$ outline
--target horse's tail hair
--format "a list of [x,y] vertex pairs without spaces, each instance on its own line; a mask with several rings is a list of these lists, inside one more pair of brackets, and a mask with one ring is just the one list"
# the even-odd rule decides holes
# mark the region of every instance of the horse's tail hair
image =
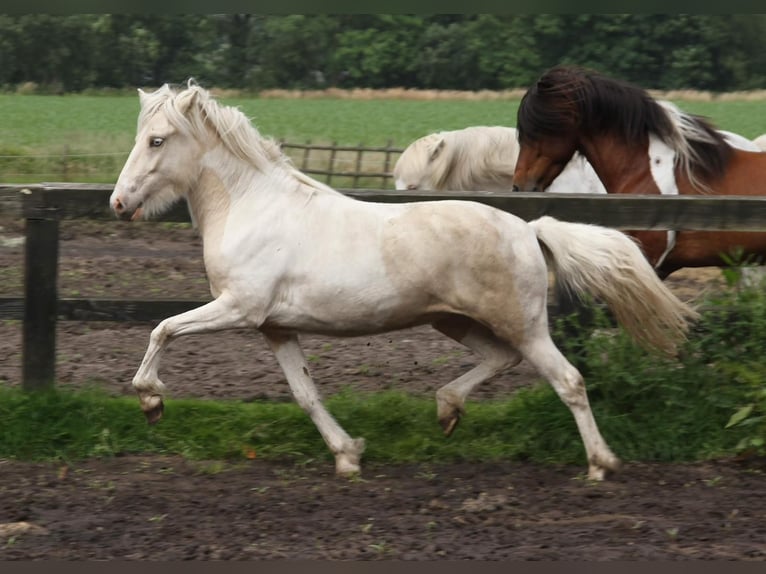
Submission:
[[614,314],[619,324],[638,342],[647,348],[671,355],[677,351],[677,345],[685,340],[690,321],[698,319],[699,315],[692,307],[679,300],[659,278],[633,239],[617,230],[587,224],[563,222],[547,216],[530,222],[543,249],[548,266],[565,289],[578,295],[587,293],[604,302]]

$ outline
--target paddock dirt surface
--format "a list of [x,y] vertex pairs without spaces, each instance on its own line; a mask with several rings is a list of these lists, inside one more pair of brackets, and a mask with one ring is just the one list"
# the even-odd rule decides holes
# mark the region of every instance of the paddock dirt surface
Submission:
[[[129,456],[64,463],[27,463],[0,460],[0,560],[59,559],[267,559],[410,560],[469,559],[569,560],[766,559],[766,460],[726,460],[695,464],[628,464],[609,480],[598,485],[582,479],[584,467],[538,465],[520,461],[486,464],[365,465],[361,480],[338,479],[324,458],[303,466],[254,460],[239,463],[195,462],[175,457]],[[189,228],[156,224],[62,222],[59,285],[61,297],[208,298],[199,240]],[[347,386],[362,393],[395,387],[426,396],[473,365],[472,357],[454,342],[422,328],[382,335],[347,339],[304,337],[304,346],[321,393],[328,396]],[[173,397],[291,399],[280,370],[258,335],[241,330],[176,340],[166,355],[160,372]],[[114,395],[133,394],[129,384],[145,349],[151,325],[65,322],[58,327],[58,385],[75,387],[96,382]],[[0,296],[21,293],[23,248],[12,240],[23,232],[20,221],[0,221]],[[0,385],[18,385],[20,377],[21,325],[16,321],[0,323]],[[478,389],[472,398],[501,398],[538,379],[528,366],[522,364]],[[673,287],[686,298],[721,281],[718,270],[699,270],[672,277]]]

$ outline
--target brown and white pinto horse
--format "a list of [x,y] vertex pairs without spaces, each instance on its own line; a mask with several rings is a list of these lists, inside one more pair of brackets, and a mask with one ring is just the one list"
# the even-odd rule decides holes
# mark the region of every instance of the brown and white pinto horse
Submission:
[[[643,89],[583,68],[558,66],[547,71],[527,92],[520,103],[517,121],[520,151],[514,174],[514,189],[520,191],[544,191],[578,150],[588,159],[609,193],[661,194],[655,167],[649,160],[651,147],[667,146],[675,152],[675,164],[670,172],[679,194],[766,195],[766,154],[731,147],[723,134],[704,118],[683,112],[671,104],[656,101]],[[738,248],[756,257],[766,256],[766,233],[683,230],[673,233],[658,231],[631,231],[661,278],[683,267],[725,266],[722,256]]]

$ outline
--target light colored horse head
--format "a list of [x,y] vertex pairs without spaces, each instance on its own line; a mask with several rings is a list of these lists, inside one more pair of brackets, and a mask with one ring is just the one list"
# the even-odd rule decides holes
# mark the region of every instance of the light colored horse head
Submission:
[[161,213],[176,201],[185,196],[198,180],[204,167],[203,156],[213,148],[222,145],[244,164],[263,171],[276,164],[290,165],[290,159],[282,153],[277,142],[263,137],[239,109],[218,104],[207,91],[190,80],[184,89],[176,90],[166,84],[154,92],[148,93],[138,89],[141,108],[138,118],[135,145],[120,174],[110,201],[113,210],[123,219],[136,219]]
[[515,164],[519,149],[514,128],[499,126],[473,126],[464,129],[434,133],[418,139],[408,146],[397,161],[393,172],[397,189],[458,190],[497,190],[510,189]]

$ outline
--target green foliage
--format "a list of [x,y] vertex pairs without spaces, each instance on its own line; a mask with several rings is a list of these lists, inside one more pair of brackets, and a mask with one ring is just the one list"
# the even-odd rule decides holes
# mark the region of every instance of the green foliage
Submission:
[[[733,270],[742,268],[742,260],[735,253],[729,259],[741,262],[729,271],[730,288],[705,300],[701,305],[702,317],[694,327],[678,359],[659,358],[635,347],[625,334],[614,330],[609,315],[601,308],[592,307],[592,323],[587,327],[579,325],[577,316],[557,320],[555,339],[584,374],[599,424],[611,441],[627,432],[635,432],[635,438],[641,437],[641,429],[667,427],[667,417],[673,418],[672,431],[658,433],[652,442],[656,457],[671,460],[682,458],[692,453],[738,452],[746,450],[766,453],[766,364],[761,355],[766,342],[766,295],[761,286],[744,286]],[[631,456],[632,446],[646,447],[632,441],[620,451],[623,456]],[[613,419],[620,422],[615,428],[609,428]],[[642,458],[652,453],[641,452]]]
[[749,267],[759,266],[762,262],[762,258],[751,253],[747,254],[741,246],[737,246],[728,253],[721,253],[721,260],[728,266],[722,269],[722,271],[725,280],[730,287],[734,287],[743,284],[744,276],[743,270]]
[[408,87],[413,85],[413,70],[416,59],[412,57],[416,40],[423,32],[423,21],[419,18],[407,15],[367,15],[372,20],[367,27],[346,29],[339,34],[331,65],[337,72],[342,86],[362,86],[374,88],[403,86]]
[[735,429],[743,433],[736,450],[766,454],[766,366],[760,357],[766,341],[766,295],[763,290],[763,285],[738,285],[736,297],[728,296],[717,301],[716,312],[711,313],[709,334],[702,340],[706,343],[704,350],[718,358],[715,366],[721,376],[736,383],[741,390],[741,396],[726,425],[727,429]]
[[766,58],[760,45],[766,28],[766,15],[706,14],[313,14],[309,15],[219,14],[26,14],[0,16],[0,86],[35,85],[40,92],[55,93],[78,91],[93,87],[124,87],[179,82],[192,75],[208,85],[239,88],[404,87],[475,90],[527,87],[546,68],[563,62],[590,66],[648,87],[660,89],[692,88],[719,91],[759,88],[766,86]]

